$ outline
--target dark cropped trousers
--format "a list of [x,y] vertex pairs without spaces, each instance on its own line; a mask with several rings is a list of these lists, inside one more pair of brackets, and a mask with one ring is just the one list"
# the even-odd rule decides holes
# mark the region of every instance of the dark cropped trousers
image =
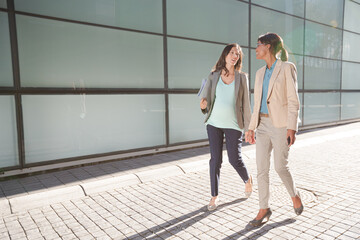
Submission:
[[218,128],[208,124],[207,126],[207,130],[210,147],[210,151],[211,157],[209,164],[210,170],[211,194],[213,196],[217,196],[219,187],[220,171],[222,160],[223,141],[225,136],[226,143],[226,147],[230,164],[231,164],[245,183],[249,180],[249,175],[241,154],[242,138],[242,132],[234,129],[230,129]]

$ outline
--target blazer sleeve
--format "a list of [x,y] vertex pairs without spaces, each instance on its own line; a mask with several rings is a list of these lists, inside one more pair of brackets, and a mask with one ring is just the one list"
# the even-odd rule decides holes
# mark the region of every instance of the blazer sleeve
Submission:
[[258,95],[261,94],[262,90],[259,85],[259,78],[258,73],[259,75],[259,69],[256,73],[255,77],[254,92],[254,99],[253,108],[253,112],[251,116],[249,127],[249,130],[251,130],[255,131],[256,127],[257,128],[259,116],[259,109],[258,105],[260,104],[258,101]]
[[287,64],[285,69],[286,79],[287,100],[288,102],[288,112],[287,117],[288,115],[287,124],[287,129],[291,129],[297,131],[298,129],[298,122],[300,105],[298,93],[297,76],[297,72],[296,67],[294,64],[290,63],[288,64]]
[[204,114],[208,113],[210,109],[211,99],[212,80],[212,73],[211,73],[208,78],[204,87],[203,91],[201,93],[200,97],[201,99],[204,98],[207,100],[207,107],[205,109],[201,109],[202,113]]
[[249,88],[249,83],[248,78],[246,74],[243,74],[241,80],[242,78],[242,85],[244,90],[242,102],[243,104],[244,123],[244,131],[247,132],[249,127],[251,115],[250,97]]

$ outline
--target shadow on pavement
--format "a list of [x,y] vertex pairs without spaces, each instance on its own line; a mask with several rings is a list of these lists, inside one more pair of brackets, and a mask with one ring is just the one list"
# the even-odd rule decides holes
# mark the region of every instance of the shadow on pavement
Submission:
[[135,238],[141,236],[147,239],[159,239],[159,237],[166,238],[176,234],[184,230],[192,225],[197,222],[205,218],[215,212],[227,206],[243,202],[248,199],[244,198],[241,198],[236,200],[229,202],[221,204],[218,206],[217,210],[211,212],[207,210],[207,205],[197,210],[187,214],[185,214],[179,217],[148,229],[135,235],[129,236],[126,238],[130,239]]
[[[254,227],[248,224],[244,229],[225,238],[222,240],[228,240],[237,239],[244,236],[246,233],[254,231],[251,235],[245,237],[248,239],[257,239],[261,237],[266,234],[270,230],[275,228],[284,226],[296,222],[296,220],[291,218],[289,218],[279,222],[275,222],[270,224],[265,223],[262,225],[258,227]],[[255,231],[254,232],[255,229],[259,229]]]
[[124,159],[115,159],[104,162],[84,164],[56,169],[36,172],[35,173],[19,175],[2,178],[0,173],[0,198],[5,197],[10,198],[15,196],[34,192],[35,191],[41,191],[61,186],[69,186],[86,181],[90,181],[106,177],[118,176],[131,171],[135,171],[158,165],[169,164],[173,162],[184,160],[184,159],[197,157],[205,154],[209,154],[209,146],[200,147],[174,151],[152,154]]

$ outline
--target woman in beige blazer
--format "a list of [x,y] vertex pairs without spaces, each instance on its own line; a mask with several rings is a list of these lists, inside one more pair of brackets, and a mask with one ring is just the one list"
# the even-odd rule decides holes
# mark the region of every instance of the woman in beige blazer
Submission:
[[218,205],[218,199],[220,172],[222,162],[223,142],[225,136],[227,150],[229,161],[241,178],[245,184],[245,196],[249,197],[252,192],[252,179],[246,167],[241,155],[242,137],[243,132],[247,130],[250,120],[251,115],[248,84],[248,79],[245,73],[241,72],[242,64],[242,52],[241,47],[235,43],[226,46],[209,76],[204,88],[201,93],[200,107],[203,113],[208,115],[205,120],[209,141],[211,158],[209,164],[210,169],[211,197],[210,201],[207,207],[209,211],[215,210]]
[[[259,201],[260,209],[255,219],[249,222],[252,226],[260,226],[264,221],[268,221],[272,213],[269,204],[269,179],[270,159],[271,151],[274,150],[274,167],[284,184],[293,202],[294,211],[298,216],[303,212],[303,206],[300,197],[288,167],[288,153],[291,145],[293,145],[296,139],[295,134],[298,128],[299,100],[297,90],[297,74],[295,65],[291,62],[287,62],[288,56],[287,52],[284,48],[282,38],[278,35],[274,33],[268,33],[259,37],[256,50],[256,58],[264,60],[267,64],[256,72],[254,91],[254,109],[249,126],[249,130],[245,137],[247,142],[252,144],[255,143],[255,129],[257,129],[256,134],[256,151],[257,175],[259,194]],[[281,51],[281,58],[277,58]]]

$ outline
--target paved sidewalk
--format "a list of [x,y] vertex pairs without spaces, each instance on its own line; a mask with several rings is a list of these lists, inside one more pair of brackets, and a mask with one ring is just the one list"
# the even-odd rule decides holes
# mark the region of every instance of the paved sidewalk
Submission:
[[254,177],[254,194],[248,199],[244,198],[244,185],[235,171],[228,163],[225,150],[221,177],[220,192],[221,204],[215,212],[208,212],[205,207],[209,200],[208,147],[161,154],[71,169],[0,182],[0,239],[237,239],[360,239],[360,150],[360,122],[298,134],[297,141],[290,151],[290,167],[305,204],[305,210],[301,216],[296,216],[292,208],[290,198],[272,166],[271,173],[271,206],[273,213],[269,222],[261,227],[253,228],[247,224],[257,214],[258,206],[255,155],[254,146],[243,146],[243,156],[250,172]]

